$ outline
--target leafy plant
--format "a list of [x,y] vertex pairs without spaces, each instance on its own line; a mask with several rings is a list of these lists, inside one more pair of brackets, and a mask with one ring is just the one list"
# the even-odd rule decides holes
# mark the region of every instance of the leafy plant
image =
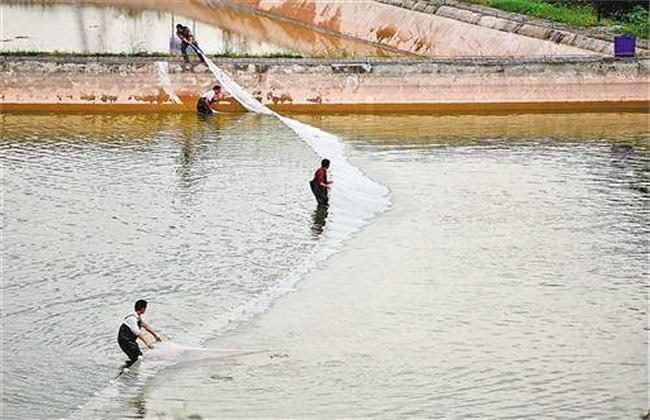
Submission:
[[596,20],[596,15],[594,9],[589,5],[579,6],[562,3],[552,3],[541,0],[488,0],[488,6],[512,12],[525,14],[544,19],[566,23],[577,26],[590,26],[594,24]]
[[[620,27],[623,33],[635,35],[640,38],[648,39],[650,36],[648,8],[647,3],[643,7],[637,1],[575,0],[464,0],[466,1],[515,13],[523,14],[539,18],[567,24],[578,27],[587,27],[596,25],[615,26]],[[602,12],[606,18],[599,21],[598,10]]]
[[638,6],[629,14],[622,18],[623,22],[621,26],[622,32],[625,34],[633,34],[641,38],[650,39],[650,23],[649,25],[650,17],[648,11],[642,7]]

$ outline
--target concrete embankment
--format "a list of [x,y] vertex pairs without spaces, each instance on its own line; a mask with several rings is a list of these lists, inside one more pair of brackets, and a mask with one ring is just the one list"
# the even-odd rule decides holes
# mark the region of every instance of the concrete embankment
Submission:
[[[329,0],[275,0],[271,1],[249,0],[48,0],[48,4],[76,4],[123,7],[139,10],[154,10],[172,13],[182,19],[194,19],[252,39],[299,51],[304,55],[312,57],[330,57],[336,55],[367,57],[418,56],[433,57],[498,56],[505,57],[555,55],[613,55],[616,28],[601,27],[585,28],[574,27],[457,0],[359,0],[351,1]],[[650,52],[647,40],[637,39],[636,55],[648,57]],[[42,0],[9,0],[9,3],[42,4]]]
[[[595,56],[521,58],[408,59],[321,60],[309,59],[218,58],[214,61],[262,102],[281,112],[419,112],[472,113],[600,111],[633,111],[648,112],[650,101],[650,59],[617,60]],[[216,81],[205,65],[197,63],[186,65],[179,58],[77,57],[27,57],[5,56],[0,58],[0,105],[3,112],[61,111],[82,112],[92,111],[107,112],[139,111],[172,112],[192,111],[198,95],[211,87]],[[231,111],[242,110],[234,100],[226,98],[216,108]]]
[[[517,49],[523,41],[531,42],[531,40],[544,41],[548,44],[567,47],[572,47],[584,52],[589,51],[606,55],[614,55],[615,28],[607,27],[577,28],[564,24],[500,10],[476,4],[453,0],[375,0],[376,2],[427,15],[432,19],[436,17],[450,19],[456,22],[460,29],[447,41],[453,43],[454,40],[464,40],[464,31],[476,31],[480,28],[510,34],[516,41]],[[647,39],[636,39],[636,54],[642,56],[648,56],[650,52]],[[479,40],[486,41],[484,36],[480,36]],[[461,22],[470,25],[463,28]],[[527,53],[531,53],[531,49],[524,49]]]
[[[297,50],[310,57],[355,56],[361,57],[372,56],[388,57],[397,56],[450,57],[483,56],[500,56],[504,57],[566,55],[613,55],[613,34],[606,28],[574,28],[564,25],[455,0],[359,0],[351,1],[329,0],[278,0],[270,1],[248,0],[51,0],[53,4],[60,3],[108,5],[146,10],[158,10],[193,19],[254,39]],[[647,41],[637,40],[637,55],[648,56]],[[29,3],[40,3],[40,0],[20,0]]]

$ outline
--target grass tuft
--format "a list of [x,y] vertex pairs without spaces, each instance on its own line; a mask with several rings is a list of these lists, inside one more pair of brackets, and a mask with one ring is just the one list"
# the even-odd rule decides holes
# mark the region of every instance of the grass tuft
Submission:
[[598,24],[606,26],[614,26],[618,28],[618,32],[625,34],[632,34],[647,40],[650,36],[648,11],[642,7],[638,6],[630,13],[617,15],[608,19],[604,19],[599,23],[597,19],[597,13],[591,3],[578,4],[568,1],[534,0],[464,0],[466,1],[510,12],[522,14],[538,18],[567,24],[576,27],[590,27]]

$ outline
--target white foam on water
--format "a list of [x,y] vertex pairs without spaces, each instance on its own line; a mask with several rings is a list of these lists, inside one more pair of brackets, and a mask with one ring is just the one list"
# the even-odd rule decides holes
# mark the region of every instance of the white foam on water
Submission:
[[204,332],[196,331],[198,336],[206,336],[216,329],[221,329],[265,311],[273,300],[291,291],[304,275],[319,263],[327,259],[342,248],[343,242],[369,222],[371,218],[387,210],[390,204],[388,188],[372,180],[346,159],[344,145],[339,137],[312,126],[281,115],[262,104],[199,50],[205,61],[207,66],[219,83],[243,106],[250,112],[275,117],[287,126],[322,158],[328,158],[331,162],[330,172],[334,175],[335,184],[330,193],[330,206],[328,210],[328,222],[317,246],[305,263],[297,266],[264,294],[253,300],[243,302],[227,314],[209,324]]
[[370,179],[346,159],[344,145],[340,138],[332,134],[298,121],[281,115],[273,111],[261,103],[239,85],[228,75],[214,64],[209,58],[204,56],[207,65],[215,77],[228,92],[250,112],[274,116],[286,125],[313,149],[318,155],[331,161],[331,170],[336,176],[336,183],[331,192],[332,198],[332,221],[342,220],[340,228],[348,227],[351,233],[356,231],[371,218],[387,209],[390,203],[388,197],[388,188]]
[[210,353],[222,355],[225,354],[235,354],[253,352],[261,352],[268,351],[267,349],[251,348],[227,348],[207,347],[197,346],[189,344],[180,343],[169,341],[165,341],[157,344],[155,349],[156,357],[163,358],[172,358],[178,354],[183,353],[202,353],[200,354]]

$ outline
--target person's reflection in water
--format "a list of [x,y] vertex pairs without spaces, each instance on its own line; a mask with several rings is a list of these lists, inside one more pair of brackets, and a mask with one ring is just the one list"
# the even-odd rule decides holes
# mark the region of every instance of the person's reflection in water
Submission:
[[324,205],[318,205],[312,216],[313,222],[311,229],[314,236],[317,237],[323,232],[326,223],[326,219],[328,215],[328,206]]
[[647,165],[643,164],[643,158],[635,146],[631,144],[615,144],[611,146],[611,166],[613,170],[611,173],[612,181],[618,183],[644,195],[648,195],[650,192],[648,177]]
[[134,415],[136,419],[144,419],[147,417],[146,402],[143,394],[138,394],[132,401],[133,407],[135,411]]
[[197,165],[197,160],[201,162],[201,152],[206,152],[206,138],[212,132],[217,133],[220,131],[222,122],[221,119],[210,118],[209,116],[198,114],[198,120],[193,116],[184,116],[177,122],[180,129],[179,143],[180,151],[179,165],[177,171],[179,178],[179,186],[186,190],[190,190],[195,183],[198,177],[197,170],[201,170],[201,165]]

